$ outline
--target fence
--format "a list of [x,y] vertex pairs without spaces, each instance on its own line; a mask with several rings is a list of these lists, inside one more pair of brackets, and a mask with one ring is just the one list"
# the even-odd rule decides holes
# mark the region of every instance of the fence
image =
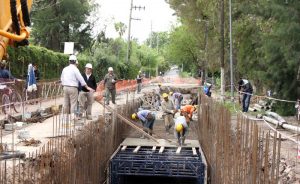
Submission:
[[[209,98],[201,96],[200,110],[198,111],[199,119],[198,123],[195,125],[200,143],[205,154],[208,164],[209,179],[211,183],[278,183],[279,171],[280,152],[281,142],[279,137],[278,141],[276,138],[272,139],[270,135],[270,131],[264,132],[260,130],[257,124],[239,116],[238,115],[237,120],[232,120],[229,111],[224,108],[221,104],[214,102]],[[274,132],[274,137],[277,137],[276,132]]]
[[126,135],[132,129],[118,119],[116,113],[120,113],[125,115],[134,112],[138,106],[139,102],[131,102],[122,107],[118,107],[117,112],[107,113],[106,116],[100,116],[98,121],[87,123],[78,131],[78,127],[72,122],[65,121],[62,117],[64,116],[54,117],[53,124],[54,130],[52,139],[45,145],[36,151],[28,155],[25,160],[21,158],[17,158],[12,161],[8,161],[4,160],[0,161],[0,183],[22,183],[26,184],[35,183],[40,183],[44,184],[51,183],[104,183],[106,179],[109,158],[119,145]]

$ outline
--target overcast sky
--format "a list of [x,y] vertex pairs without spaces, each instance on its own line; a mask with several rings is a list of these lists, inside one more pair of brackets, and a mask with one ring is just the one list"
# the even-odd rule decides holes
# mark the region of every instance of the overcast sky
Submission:
[[[151,28],[151,20],[152,22],[152,28],[154,32],[161,31],[166,31],[170,30],[172,24],[176,24],[176,17],[172,15],[174,12],[164,0],[133,0],[133,4],[137,6],[144,6],[146,7],[145,11],[133,10],[133,18],[138,18],[142,21],[137,21],[133,20],[132,23],[131,35],[135,38],[138,38],[141,42],[146,40],[149,37]],[[117,37],[118,35],[115,30],[114,26],[114,22],[123,22],[128,26],[129,22],[129,18],[130,0],[96,0],[100,5],[99,12],[98,16],[100,17],[99,24],[99,28],[97,28],[97,32],[105,27],[103,26],[107,24],[106,31],[106,35],[109,37]],[[123,37],[127,39],[127,30]]]

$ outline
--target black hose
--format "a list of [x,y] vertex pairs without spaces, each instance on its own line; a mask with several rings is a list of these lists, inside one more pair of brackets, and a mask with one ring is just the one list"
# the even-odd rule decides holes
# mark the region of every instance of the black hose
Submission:
[[16,0],[10,0],[10,4],[11,14],[13,26],[14,29],[17,34],[20,35],[20,26],[17,14]]
[[27,2],[27,0],[21,0],[21,6],[23,18],[23,23],[24,21],[25,26],[30,26],[30,19],[28,7]]

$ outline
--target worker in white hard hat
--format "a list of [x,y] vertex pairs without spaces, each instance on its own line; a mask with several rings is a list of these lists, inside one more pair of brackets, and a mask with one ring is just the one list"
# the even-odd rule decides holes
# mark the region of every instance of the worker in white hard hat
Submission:
[[171,127],[174,125],[174,119],[173,119],[176,112],[177,112],[174,106],[174,103],[169,99],[169,95],[166,93],[165,92],[162,96],[164,100],[163,101],[161,105],[163,112],[163,116],[165,127],[166,133],[169,134],[170,132]]
[[69,114],[71,114],[71,119],[75,119],[75,111],[77,106],[78,96],[78,92],[79,84],[84,87],[89,91],[93,92],[95,90],[90,87],[89,87],[85,81],[76,65],[77,61],[77,57],[75,55],[71,55],[69,58],[69,65],[63,69],[61,76],[61,81],[63,86],[64,96],[64,113]]
[[113,68],[111,67],[108,68],[108,72],[105,76],[104,79],[105,91],[105,95],[106,105],[109,105],[110,97],[111,94],[112,103],[115,104],[116,88],[117,78],[113,71]]
[[[84,87],[82,87],[79,94],[79,106],[81,114],[84,114],[85,116],[88,120],[92,120],[92,105],[94,101],[94,96],[93,92],[91,92]],[[85,71],[82,75],[82,76],[89,87],[96,91],[97,86],[96,81],[96,80],[93,74],[92,75],[93,68],[91,63],[87,63],[85,66]]]
[[188,125],[186,121],[186,118],[184,116],[180,116],[175,119],[174,134],[175,138],[178,140],[178,144],[181,146],[184,145],[185,139],[187,135],[188,131]]
[[139,71],[139,72],[136,79],[137,81],[137,93],[140,93],[142,88],[142,84],[143,76],[142,71]]

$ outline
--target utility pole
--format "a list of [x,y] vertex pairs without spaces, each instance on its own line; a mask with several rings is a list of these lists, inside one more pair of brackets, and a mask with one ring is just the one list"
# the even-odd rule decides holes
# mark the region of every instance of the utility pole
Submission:
[[[156,37],[157,41],[156,39],[157,46],[157,55],[159,55],[159,36],[158,32]],[[158,64],[157,62],[156,71],[156,76],[158,76]]]
[[209,21],[206,20],[205,23],[205,54],[204,69],[204,81],[207,82],[208,71],[207,67],[208,69],[207,65],[208,61],[208,53],[207,55],[208,51],[208,25]]
[[131,21],[134,20],[139,20],[141,19],[133,18],[132,17],[132,13],[133,9],[136,10],[145,10],[145,5],[144,7],[140,6],[133,6],[133,0],[131,0],[130,7],[129,21],[128,36],[127,51],[127,55],[126,60],[128,64],[130,59],[130,54],[131,38]]
[[232,49],[233,51],[232,35],[232,4],[231,0],[229,0],[229,24],[230,32],[229,30],[230,42],[230,72],[231,88],[231,100],[234,101],[234,90],[233,73],[233,53]]
[[133,4],[133,0],[131,0],[130,8],[129,21],[128,36],[127,51],[127,56],[126,60],[128,64],[129,62],[130,49],[131,35],[131,26],[132,14]]

